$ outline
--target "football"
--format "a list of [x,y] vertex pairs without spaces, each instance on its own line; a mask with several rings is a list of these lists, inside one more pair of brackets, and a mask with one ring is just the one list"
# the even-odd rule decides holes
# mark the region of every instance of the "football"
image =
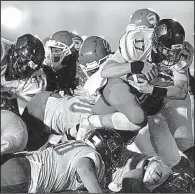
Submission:
[[138,79],[141,78],[147,80],[146,76],[143,74],[132,74],[128,76],[127,79],[128,80],[134,81],[137,82],[142,82]]
[[[145,80],[147,80],[147,77],[143,74],[131,74],[127,76],[127,80],[135,81],[136,82],[141,83],[142,81],[138,78],[141,78]],[[149,81],[150,84],[154,84],[156,80],[156,78],[153,79]]]

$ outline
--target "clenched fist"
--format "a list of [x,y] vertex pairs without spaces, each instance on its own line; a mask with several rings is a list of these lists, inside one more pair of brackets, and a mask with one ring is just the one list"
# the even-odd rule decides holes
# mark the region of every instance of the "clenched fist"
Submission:
[[153,63],[149,62],[149,60],[145,60],[144,62],[144,66],[142,72],[140,72],[146,76],[148,81],[150,81],[154,79],[158,74],[159,70],[158,72],[158,67]]

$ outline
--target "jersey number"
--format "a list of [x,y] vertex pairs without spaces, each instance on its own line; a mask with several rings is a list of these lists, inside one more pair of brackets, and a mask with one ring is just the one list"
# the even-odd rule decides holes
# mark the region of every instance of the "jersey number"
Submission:
[[135,49],[142,50],[140,51],[144,51],[145,47],[144,46],[144,40],[142,39],[135,39],[134,44],[135,42]]
[[69,151],[75,148],[83,146],[87,146],[82,142],[76,141],[78,142],[67,142],[58,144],[53,146],[55,152],[59,155],[63,155]]

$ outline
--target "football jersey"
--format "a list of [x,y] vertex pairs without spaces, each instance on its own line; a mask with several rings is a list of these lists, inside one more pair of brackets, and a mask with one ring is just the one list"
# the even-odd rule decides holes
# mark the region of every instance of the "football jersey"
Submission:
[[[9,41],[2,38],[1,39],[1,81],[1,85],[5,88],[14,93],[17,97],[20,114],[22,114],[23,111],[28,101],[36,94],[40,92],[45,90],[46,86],[46,84],[43,86],[42,87],[38,86],[37,80],[33,79],[23,80],[15,80],[7,81],[5,77],[8,65],[8,60],[7,53],[9,49],[13,43]],[[43,72],[43,77],[45,77],[44,73]]]
[[[105,69],[104,67],[102,71],[106,71],[109,76],[111,78],[114,72],[115,77],[120,77],[124,79],[126,79],[126,75],[131,72],[130,71],[130,67],[129,63],[133,61],[139,60],[143,60],[150,55],[151,47],[151,37],[153,30],[154,29],[140,28],[135,28],[130,30],[120,39],[119,43],[119,47],[117,51],[106,61],[105,66],[106,66],[108,62],[110,67],[110,68]],[[118,63],[113,63],[113,66],[109,63],[116,62]],[[127,69],[125,74],[124,69]]]
[[49,97],[46,104],[44,118],[44,124],[45,124],[49,127],[48,131],[50,129],[49,133],[53,133],[61,135],[66,133],[67,130],[71,128],[76,128],[76,125],[79,124],[81,116],[91,114],[91,109],[92,105],[88,103],[86,99],[82,97],[75,96],[73,97],[68,97],[66,96],[62,98]]
[[84,186],[78,175],[76,171],[76,163],[82,158],[90,158],[94,163],[96,176],[100,184],[104,174],[105,167],[100,155],[91,147],[83,142],[75,141],[67,141],[69,142],[62,143],[48,148],[42,151],[36,151],[31,153],[31,154],[25,157],[29,159],[31,166],[31,182],[29,190],[29,193],[33,193],[37,192],[42,193],[56,192],[60,191],[73,190],[83,189]]

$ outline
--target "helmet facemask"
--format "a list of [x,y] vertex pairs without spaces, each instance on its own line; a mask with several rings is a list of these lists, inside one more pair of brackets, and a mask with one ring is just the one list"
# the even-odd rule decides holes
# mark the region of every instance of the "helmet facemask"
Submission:
[[162,20],[158,23],[157,24],[155,28],[151,38],[152,42],[152,52],[154,53],[153,62],[159,63],[160,65],[169,67],[175,65],[178,61],[180,58],[180,54],[183,49],[183,45],[185,37],[185,33],[181,25],[174,22],[176,21],[165,19],[163,20]]
[[48,59],[50,60],[50,64],[53,70],[56,71],[60,70],[62,65],[62,62],[65,58],[66,57],[71,55],[72,53],[71,49],[74,47],[74,42],[69,46],[61,42],[58,42],[54,40],[49,40],[46,44],[46,59]]
[[108,57],[109,56],[105,56],[105,57],[101,59],[97,62],[98,61],[94,61],[90,63],[86,63],[86,65],[80,64],[79,65],[82,70],[88,79],[91,75],[92,75],[99,70],[100,65],[104,62],[105,62]]
[[33,60],[33,55],[30,53],[34,53],[36,51],[28,46],[25,46],[27,47],[16,49],[18,48],[14,48],[10,58],[10,65],[11,63],[10,69],[13,77],[16,79],[20,78],[21,79],[29,78],[39,67],[39,65],[34,63]]
[[157,61],[160,62],[160,65],[169,66],[169,67],[175,65],[178,61],[180,59],[179,57],[181,52],[183,48],[183,45],[181,44],[176,45],[172,45],[172,46],[173,47],[169,48],[165,46],[161,43],[153,43],[153,50],[157,57],[158,57]]

